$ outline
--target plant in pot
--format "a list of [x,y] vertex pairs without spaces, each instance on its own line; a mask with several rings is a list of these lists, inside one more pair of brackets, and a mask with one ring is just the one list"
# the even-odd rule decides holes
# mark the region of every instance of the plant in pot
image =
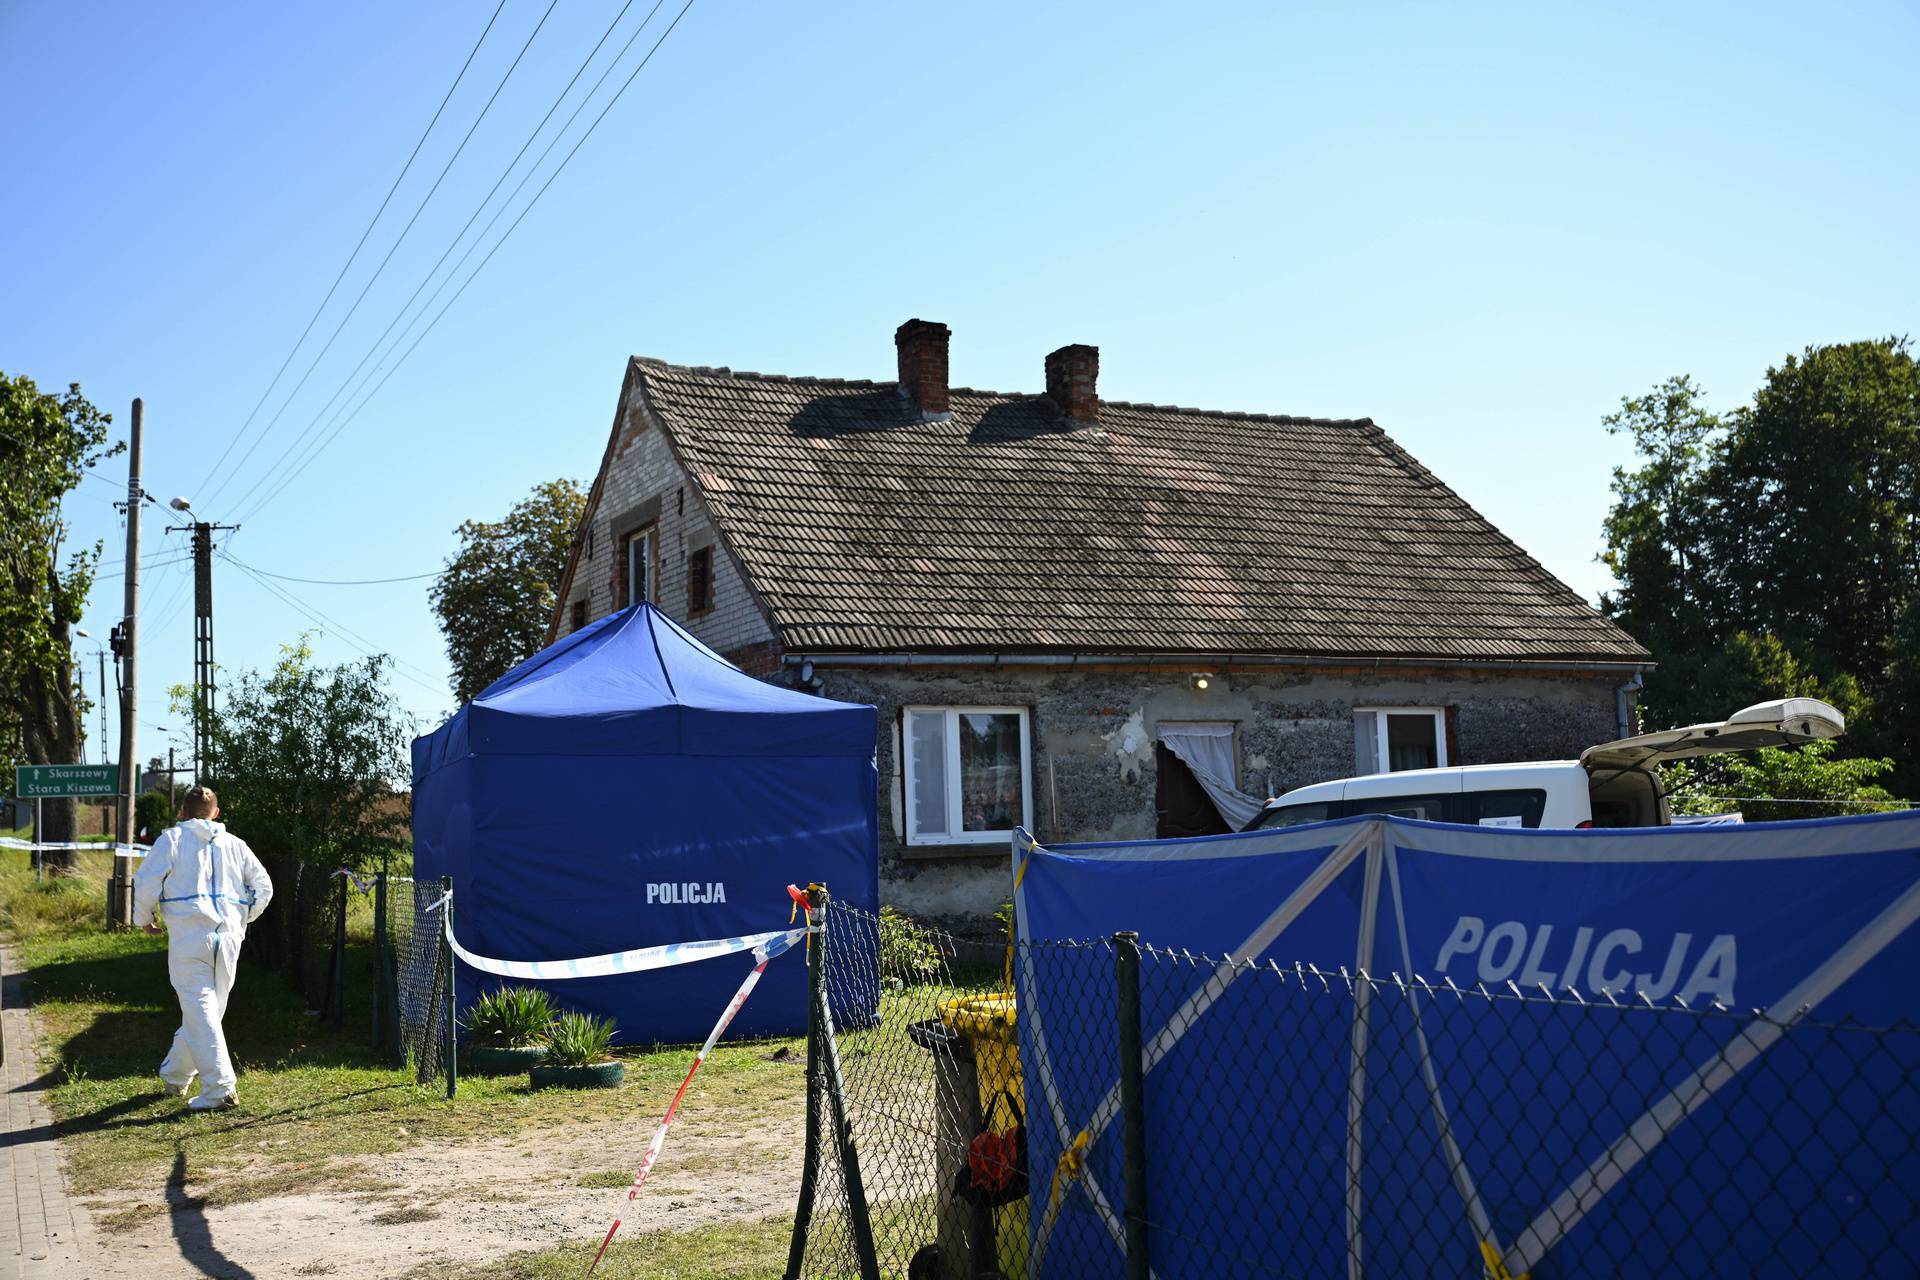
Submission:
[[467,1054],[468,1069],[478,1074],[516,1074],[536,1066],[548,1053],[547,1037],[555,1017],[545,991],[523,987],[505,987],[480,996],[469,1009],[465,1023],[469,1038]]
[[541,1063],[531,1068],[531,1082],[534,1088],[557,1086],[580,1088],[617,1086],[624,1079],[624,1065],[611,1057],[611,1045],[617,1033],[614,1021],[568,1011],[556,1018],[548,1034],[548,1054]]

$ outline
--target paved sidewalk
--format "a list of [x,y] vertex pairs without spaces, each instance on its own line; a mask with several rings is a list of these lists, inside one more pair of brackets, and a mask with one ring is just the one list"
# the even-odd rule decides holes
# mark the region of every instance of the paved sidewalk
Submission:
[[40,1072],[35,1054],[32,1015],[25,1003],[25,985],[11,954],[0,949],[0,1003],[0,1045],[5,1050],[0,1086],[5,1092],[5,1136],[0,1141],[0,1176],[6,1184],[4,1212],[0,1212],[0,1280],[41,1280],[86,1274],[82,1263],[91,1251],[81,1234],[89,1230],[84,1210],[75,1208],[69,1196],[57,1142],[53,1139],[50,1116],[43,1093],[51,1082]]

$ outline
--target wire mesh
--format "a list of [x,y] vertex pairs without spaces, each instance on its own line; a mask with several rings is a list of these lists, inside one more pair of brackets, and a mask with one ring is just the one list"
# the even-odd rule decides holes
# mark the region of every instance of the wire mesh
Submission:
[[391,944],[385,953],[391,957],[393,992],[398,1021],[400,1053],[404,1064],[412,1066],[416,1079],[424,1085],[444,1076],[451,1063],[446,984],[449,978],[450,959],[443,941],[439,914],[428,910],[442,897],[442,890],[433,882],[417,883],[409,877],[387,878],[387,918]]
[[[1019,1043],[979,1043],[994,1025],[954,1012],[1006,1000],[997,956],[932,929],[834,906],[824,945],[848,1110],[880,1276],[928,1280],[1139,1275],[1128,1267],[1129,1186],[1144,1204],[1144,1262],[1154,1276],[1425,1277],[1911,1276],[1920,1273],[1920,1027],[1613,1000],[1384,980],[1140,947],[1138,977],[1145,1160],[1129,1163],[1122,1149],[1118,1023],[1123,1014],[1114,941],[1027,943],[1018,952]],[[800,1277],[860,1276],[851,1191],[826,1129],[817,1200]],[[981,1110],[1000,1088],[1023,1104],[1026,1196],[987,1208],[955,1190],[1006,1122]]]
[[[1145,1047],[1149,1259],[1157,1275],[1421,1275],[1656,1276],[1912,1275],[1920,1258],[1920,1029],[1876,1027],[1509,990],[1465,990],[1236,962],[1145,947],[1139,980]],[[1102,1210],[1088,1178],[1071,1189],[1036,1277],[1099,1275],[1119,1225],[1117,1184]],[[1052,1007],[1093,993],[1112,973],[1091,960],[1067,974],[1063,950],[1032,966]],[[1095,1038],[1051,1039],[1047,1055],[1105,1083],[1110,1042],[1102,1030]],[[1069,1121],[1097,1130],[1086,1168],[1116,1171],[1118,1130],[1097,1107]]]
[[[989,1213],[951,1195],[973,1142],[983,1128],[982,1097],[1018,1088],[1010,1073],[1012,1040],[978,1053],[972,1039],[954,1029],[959,1011],[986,1009],[1003,996],[1004,948],[967,942],[888,910],[878,916],[835,903],[827,909],[822,959],[826,994],[834,1025],[845,1107],[880,1276],[939,1276],[940,1256],[985,1264],[953,1273],[969,1277],[994,1268]],[[834,1143],[829,1101],[823,1097],[820,1182],[800,1274],[809,1277],[859,1277],[861,1272],[848,1170]],[[987,1178],[1010,1180],[1015,1171],[996,1148],[983,1156]],[[1005,1135],[1018,1125],[1004,1099],[994,1107],[992,1126]],[[819,1069],[811,1085],[826,1089]]]

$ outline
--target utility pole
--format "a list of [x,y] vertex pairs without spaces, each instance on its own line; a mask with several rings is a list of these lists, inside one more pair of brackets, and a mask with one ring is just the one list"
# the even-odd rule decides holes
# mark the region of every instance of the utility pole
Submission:
[[194,721],[194,760],[197,767],[204,768],[208,755],[206,739],[214,700],[213,618],[212,613],[212,525],[202,521],[195,521],[192,534],[194,585],[196,715]]
[[[194,571],[195,630],[194,733],[194,766],[204,771],[209,754],[207,736],[215,698],[215,675],[212,588],[213,533],[238,529],[238,525],[222,525],[199,520],[197,516],[189,527]],[[191,504],[185,498],[174,498],[171,504],[176,511],[191,512]],[[170,531],[183,526],[168,526]]]
[[96,650],[99,661],[99,693],[101,724],[101,739],[102,763],[108,763],[108,730],[105,665],[106,661],[106,648],[98,646],[96,641]]
[[[141,479],[143,404],[137,397],[132,404],[129,449],[129,474],[126,509],[127,530],[122,631],[123,656],[120,735],[120,787],[115,839],[120,844],[132,843],[138,776],[136,737],[137,713],[137,633],[141,518],[144,495]],[[109,923],[125,921],[126,860],[116,854],[110,884]]]

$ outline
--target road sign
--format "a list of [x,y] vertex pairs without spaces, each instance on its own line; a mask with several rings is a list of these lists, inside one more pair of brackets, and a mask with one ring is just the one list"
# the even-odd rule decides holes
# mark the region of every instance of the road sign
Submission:
[[16,766],[15,794],[22,799],[61,798],[112,795],[119,793],[119,767],[113,764],[50,764]]

